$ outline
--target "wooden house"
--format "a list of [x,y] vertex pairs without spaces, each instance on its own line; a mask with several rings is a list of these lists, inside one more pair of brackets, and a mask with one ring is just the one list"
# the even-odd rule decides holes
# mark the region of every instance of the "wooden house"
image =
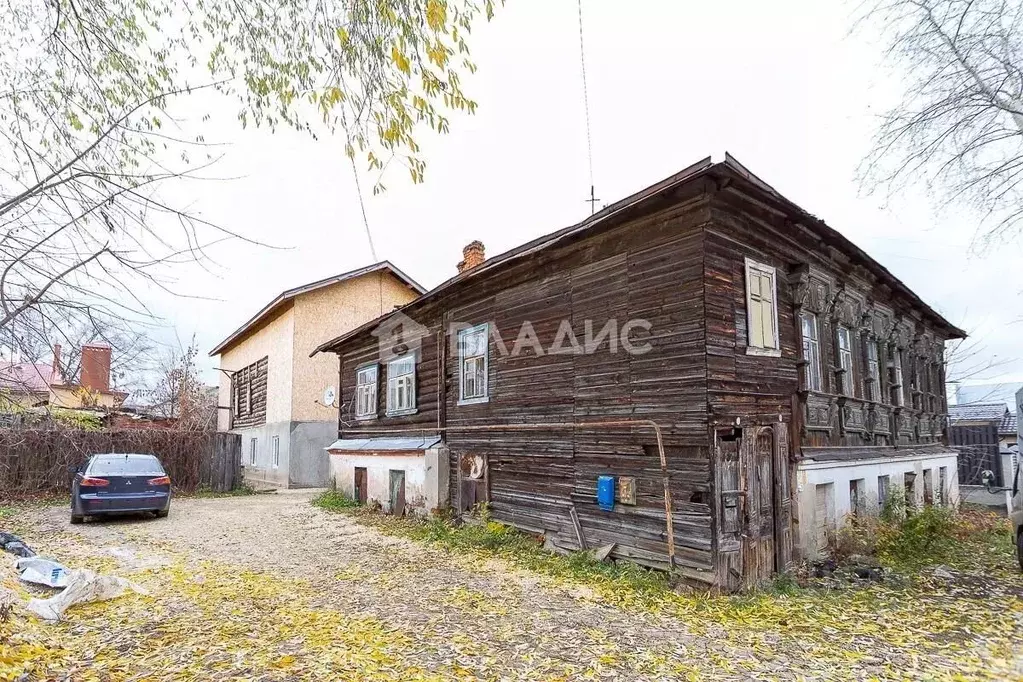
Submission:
[[[786,199],[728,155],[723,162],[704,160],[573,225],[487,260],[478,241],[468,247],[458,275],[395,311],[318,346],[340,357],[339,440],[328,449],[338,487],[395,511],[469,507],[487,501],[494,517],[569,549],[614,545],[612,556],[659,567],[675,566],[689,581],[726,590],[764,580],[802,553],[811,553],[841,510],[877,494],[885,471],[925,472],[938,481],[937,465],[955,468],[955,454],[943,446],[946,408],[942,351],[945,340],[964,336],[889,272],[834,229]],[[612,478],[615,499],[597,503],[598,477]]]

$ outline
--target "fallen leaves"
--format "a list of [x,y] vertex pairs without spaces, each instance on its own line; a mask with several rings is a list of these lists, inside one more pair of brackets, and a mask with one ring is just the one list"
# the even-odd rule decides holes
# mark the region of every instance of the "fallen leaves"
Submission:
[[[1005,680],[1023,678],[1023,662],[1017,642],[1023,640],[1023,576],[1008,572],[956,572],[954,581],[923,574],[902,586],[879,585],[846,590],[799,590],[791,594],[764,593],[731,597],[681,594],[641,578],[632,582],[615,573],[590,573],[575,566],[544,572],[539,564],[517,565],[514,556],[460,544],[456,550],[382,535],[343,515],[330,515],[283,495],[270,498],[181,501],[173,526],[140,523],[88,524],[71,532],[45,515],[23,519],[22,531],[41,551],[65,558],[69,564],[126,576],[151,593],[71,609],[60,624],[47,625],[18,610],[0,628],[0,680],[33,679],[106,680],[582,680],[831,679]],[[25,588],[9,578],[3,584],[25,596]]]

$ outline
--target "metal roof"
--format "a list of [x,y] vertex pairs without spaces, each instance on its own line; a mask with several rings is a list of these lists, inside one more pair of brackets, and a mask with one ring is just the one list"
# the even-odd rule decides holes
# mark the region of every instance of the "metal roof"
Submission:
[[53,380],[53,367],[47,364],[17,363],[5,362],[0,365],[0,388],[16,393],[27,393],[48,392],[50,385]]
[[821,462],[862,460],[903,457],[926,457],[959,455],[954,448],[938,443],[924,443],[926,444],[906,445],[897,447],[889,446],[837,446],[807,447],[801,448],[801,461],[816,461]]
[[422,286],[387,260],[310,283],[284,291],[265,306],[251,318],[214,347],[209,353],[210,357],[219,355],[230,347],[256,325],[267,318],[297,296],[328,286],[378,271],[389,272],[421,296],[426,291]]
[[1000,424],[1008,411],[1006,403],[972,403],[970,404],[948,406],[950,422],[953,424],[960,421],[992,421]]
[[340,439],[324,449],[328,451],[356,451],[363,452],[386,451],[401,451],[424,450],[436,445],[440,440],[440,436],[432,435],[427,436],[396,438],[388,437],[353,439]]
[[398,312],[404,313],[434,298],[451,287],[471,278],[478,277],[499,267],[529,256],[606,222],[624,211],[707,175],[723,176],[748,182],[761,193],[782,204],[785,209],[817,234],[838,243],[840,247],[879,279],[907,297],[912,303],[948,330],[951,338],[965,338],[967,333],[952,324],[930,307],[887,269],[839,232],[783,196],[772,187],[752,173],[726,151],[723,161],[715,162],[708,157],[657,183],[605,207],[581,222],[541,237],[487,260],[482,264],[458,274],[408,304],[368,322],[318,346],[310,355],[331,350],[339,344],[378,325],[385,319]]

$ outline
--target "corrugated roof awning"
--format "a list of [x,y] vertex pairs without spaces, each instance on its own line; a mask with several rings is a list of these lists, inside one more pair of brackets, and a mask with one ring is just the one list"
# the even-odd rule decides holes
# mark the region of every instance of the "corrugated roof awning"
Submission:
[[398,438],[389,437],[354,439],[340,439],[324,449],[328,451],[396,451],[424,450],[434,446],[440,441],[440,436],[434,435]]
[[940,443],[928,443],[930,444],[904,445],[897,448],[890,446],[863,446],[805,447],[801,449],[802,455],[801,461],[807,462],[812,461],[845,461],[854,462],[858,460],[871,460],[883,458],[920,457],[950,455],[959,455],[954,447],[946,446]]

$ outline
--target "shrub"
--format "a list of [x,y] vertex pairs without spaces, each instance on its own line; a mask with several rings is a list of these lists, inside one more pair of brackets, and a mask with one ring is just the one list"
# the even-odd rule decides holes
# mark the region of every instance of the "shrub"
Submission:
[[841,563],[854,555],[875,556],[878,551],[878,537],[885,532],[885,525],[879,516],[873,515],[865,516],[853,516],[848,518],[845,525],[840,528],[834,536],[830,549],[830,554],[832,558]]
[[890,532],[883,532],[878,535],[878,554],[883,558],[895,564],[910,566],[916,566],[940,563],[947,563],[956,540],[953,534],[956,522],[956,511],[948,507],[928,506],[907,516]]
[[937,506],[928,506],[907,512],[903,495],[894,492],[879,514],[851,517],[829,542],[830,556],[840,563],[855,555],[874,556],[887,565],[910,570],[941,564],[971,569],[1009,567],[1013,564],[1013,539],[1008,521],[991,512],[981,512]]

